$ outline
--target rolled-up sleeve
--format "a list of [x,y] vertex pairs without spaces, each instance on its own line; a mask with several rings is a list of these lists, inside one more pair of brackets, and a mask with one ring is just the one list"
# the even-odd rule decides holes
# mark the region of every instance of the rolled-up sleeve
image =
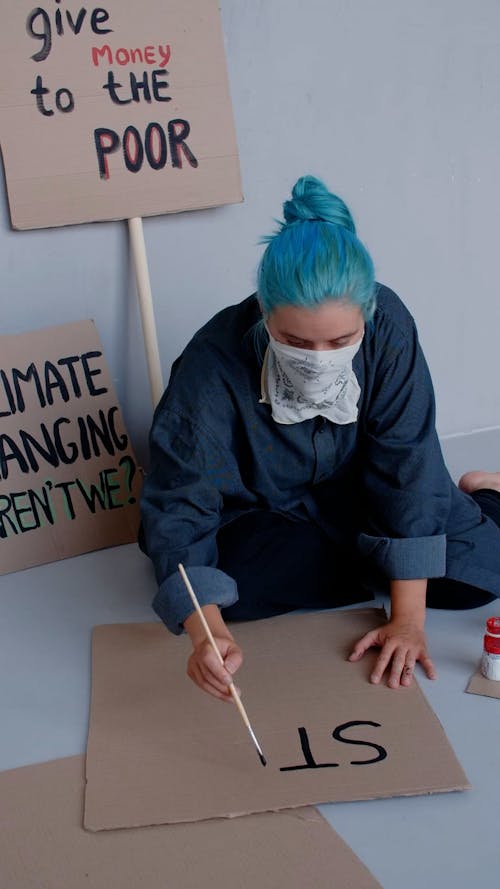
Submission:
[[143,547],[152,560],[159,588],[153,603],[156,612],[172,632],[178,634],[183,631],[183,622],[194,609],[177,568],[180,562],[189,570],[189,575],[201,605],[214,604],[225,607],[234,603],[238,599],[235,581],[217,568],[218,554],[216,536],[220,526],[223,497],[221,490],[225,478],[231,474],[230,462],[208,429],[160,403],[155,417],[150,438],[151,468],[145,479],[141,500]]
[[358,538],[359,551],[391,579],[412,579],[444,576],[446,570],[446,530],[451,502],[451,481],[444,463],[435,427],[435,408],[433,388],[426,362],[419,344],[413,320],[408,314],[406,328],[380,351],[382,356],[373,385],[364,432],[361,477],[364,523]]
[[[160,586],[153,603],[154,610],[172,633],[179,634],[183,632],[183,624],[187,617],[195,610],[179,571],[166,578]],[[221,570],[207,566],[189,566],[189,578],[196,592],[197,598],[201,606],[208,604],[216,604],[220,607],[227,607],[235,603],[238,597],[235,581]]]
[[362,555],[369,558],[388,578],[403,580],[425,578],[440,577],[444,576],[446,569],[446,535],[437,535],[429,537],[405,538],[374,537],[365,533],[360,533],[358,540],[359,549]]

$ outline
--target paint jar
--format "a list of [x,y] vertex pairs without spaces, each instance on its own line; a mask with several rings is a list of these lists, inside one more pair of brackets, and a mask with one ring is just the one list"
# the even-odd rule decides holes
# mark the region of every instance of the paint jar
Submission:
[[490,617],[486,623],[486,633],[484,637],[484,641],[483,654],[481,664],[481,672],[487,679],[500,680],[500,617]]

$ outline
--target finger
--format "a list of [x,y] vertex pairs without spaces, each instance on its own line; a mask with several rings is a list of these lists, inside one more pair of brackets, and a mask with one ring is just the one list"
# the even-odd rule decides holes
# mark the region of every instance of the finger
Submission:
[[[196,664],[203,678],[203,680],[216,689],[222,694],[228,695],[228,687],[232,680],[230,674],[227,674],[226,671],[222,671],[222,681],[219,674],[214,674],[210,668],[203,660],[197,660]],[[228,681],[224,678],[228,676]]]
[[359,660],[362,656],[370,647],[380,644],[378,634],[378,630],[373,630],[368,633],[358,641],[348,659],[351,661]]
[[411,685],[413,678],[416,662],[416,660],[414,656],[410,654],[407,654],[405,664],[402,671],[401,680],[401,685],[407,687]]
[[240,667],[243,661],[243,656],[241,650],[237,645],[229,649],[224,659],[224,666],[227,672],[232,676],[235,674]]
[[384,645],[370,677],[370,681],[374,684],[378,684],[380,681],[391,659],[395,648],[394,643],[387,641]]
[[407,651],[403,649],[396,649],[392,657],[391,668],[387,685],[391,688],[398,688],[401,684],[405,667]]
[[199,653],[197,660],[198,665],[200,666],[205,677],[210,680],[225,686],[229,685],[232,680],[232,676],[220,662],[217,656],[211,647],[207,647]]
[[426,651],[420,659],[421,664],[426,674],[429,679],[437,679],[437,674],[433,662]]
[[190,677],[200,689],[218,699],[223,701],[228,702],[232,699],[227,686],[225,692],[222,692],[211,683],[206,681],[198,665],[194,665],[189,673]]
[[190,678],[198,684],[204,686],[207,684],[220,694],[227,696],[228,692],[228,685],[225,683],[221,683],[214,679],[211,673],[205,669],[202,661],[196,653],[193,653],[188,662],[188,667],[187,671]]

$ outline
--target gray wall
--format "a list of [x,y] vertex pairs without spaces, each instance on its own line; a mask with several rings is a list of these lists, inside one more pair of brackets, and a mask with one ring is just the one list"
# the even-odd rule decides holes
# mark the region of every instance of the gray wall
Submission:
[[[499,190],[498,168],[500,53],[500,6],[496,0],[421,0],[417,3],[404,0],[220,0],[246,202],[238,206],[148,219],[144,221],[164,374],[192,331],[219,308],[243,298],[253,289],[261,235],[270,231],[294,180],[307,171],[320,176],[350,204],[360,233],[375,260],[378,278],[400,293],[416,318],[435,383],[438,406],[438,427],[456,474],[477,458],[494,466],[500,451],[500,398],[498,393],[500,312],[496,278]],[[95,318],[136,448],[143,459],[151,412],[141,331],[128,255],[126,224],[116,222],[20,233],[10,230],[5,190],[1,190],[0,229],[2,333],[18,332],[86,317]],[[455,447],[465,437],[466,449]]]

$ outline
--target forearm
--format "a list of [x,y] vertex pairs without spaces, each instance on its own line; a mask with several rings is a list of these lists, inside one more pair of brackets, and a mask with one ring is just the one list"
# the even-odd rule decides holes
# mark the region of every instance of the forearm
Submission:
[[391,620],[407,621],[418,626],[423,629],[425,623],[426,603],[427,579],[415,579],[413,580],[391,580],[390,588],[391,602]]
[[[224,621],[217,605],[213,604],[209,604],[202,607],[203,614],[214,637],[222,637],[233,640],[233,638]],[[206,640],[206,633],[198,614],[195,611],[188,616],[184,622],[184,628],[190,637],[194,649],[202,642]]]

